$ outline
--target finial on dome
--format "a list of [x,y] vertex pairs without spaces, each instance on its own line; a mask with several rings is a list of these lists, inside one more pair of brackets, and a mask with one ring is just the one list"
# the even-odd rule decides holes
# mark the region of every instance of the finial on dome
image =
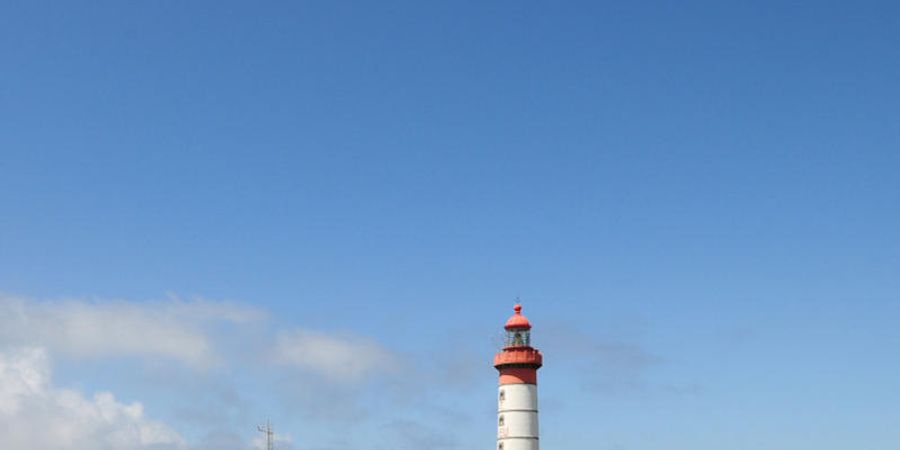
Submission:
[[522,305],[518,303],[514,306],[514,310],[516,314],[521,314],[522,306]]

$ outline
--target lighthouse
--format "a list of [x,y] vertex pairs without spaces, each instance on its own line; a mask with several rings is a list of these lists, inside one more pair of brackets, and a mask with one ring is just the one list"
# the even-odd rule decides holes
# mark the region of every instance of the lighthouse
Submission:
[[531,346],[531,324],[521,312],[523,307],[517,303],[514,308],[514,315],[507,320],[505,327],[504,348],[494,356],[494,366],[499,372],[497,435],[497,450],[539,450],[538,408],[537,397],[537,371],[542,365],[542,354]]

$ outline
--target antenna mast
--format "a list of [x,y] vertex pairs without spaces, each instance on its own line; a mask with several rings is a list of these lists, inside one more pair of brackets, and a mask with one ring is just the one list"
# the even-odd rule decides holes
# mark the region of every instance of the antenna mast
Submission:
[[258,431],[266,434],[266,450],[274,450],[274,434],[273,429],[269,420],[268,419],[265,426],[258,426]]

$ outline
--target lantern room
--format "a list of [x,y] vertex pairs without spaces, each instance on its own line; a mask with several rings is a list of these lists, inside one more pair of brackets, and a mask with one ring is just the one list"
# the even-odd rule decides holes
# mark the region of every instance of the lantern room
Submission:
[[521,313],[522,307],[519,303],[514,306],[514,315],[509,318],[504,327],[506,331],[504,342],[505,348],[514,347],[531,347],[530,335],[531,325],[527,318]]

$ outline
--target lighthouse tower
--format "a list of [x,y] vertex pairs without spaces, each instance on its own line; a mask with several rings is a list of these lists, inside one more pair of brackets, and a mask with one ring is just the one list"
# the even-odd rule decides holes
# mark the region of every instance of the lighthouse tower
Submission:
[[531,325],[527,318],[521,314],[522,307],[518,303],[514,308],[515,313],[505,324],[505,340],[503,349],[494,356],[494,366],[499,372],[497,450],[539,450],[539,437],[537,395],[537,370],[542,364],[542,354],[531,346],[530,333]]

